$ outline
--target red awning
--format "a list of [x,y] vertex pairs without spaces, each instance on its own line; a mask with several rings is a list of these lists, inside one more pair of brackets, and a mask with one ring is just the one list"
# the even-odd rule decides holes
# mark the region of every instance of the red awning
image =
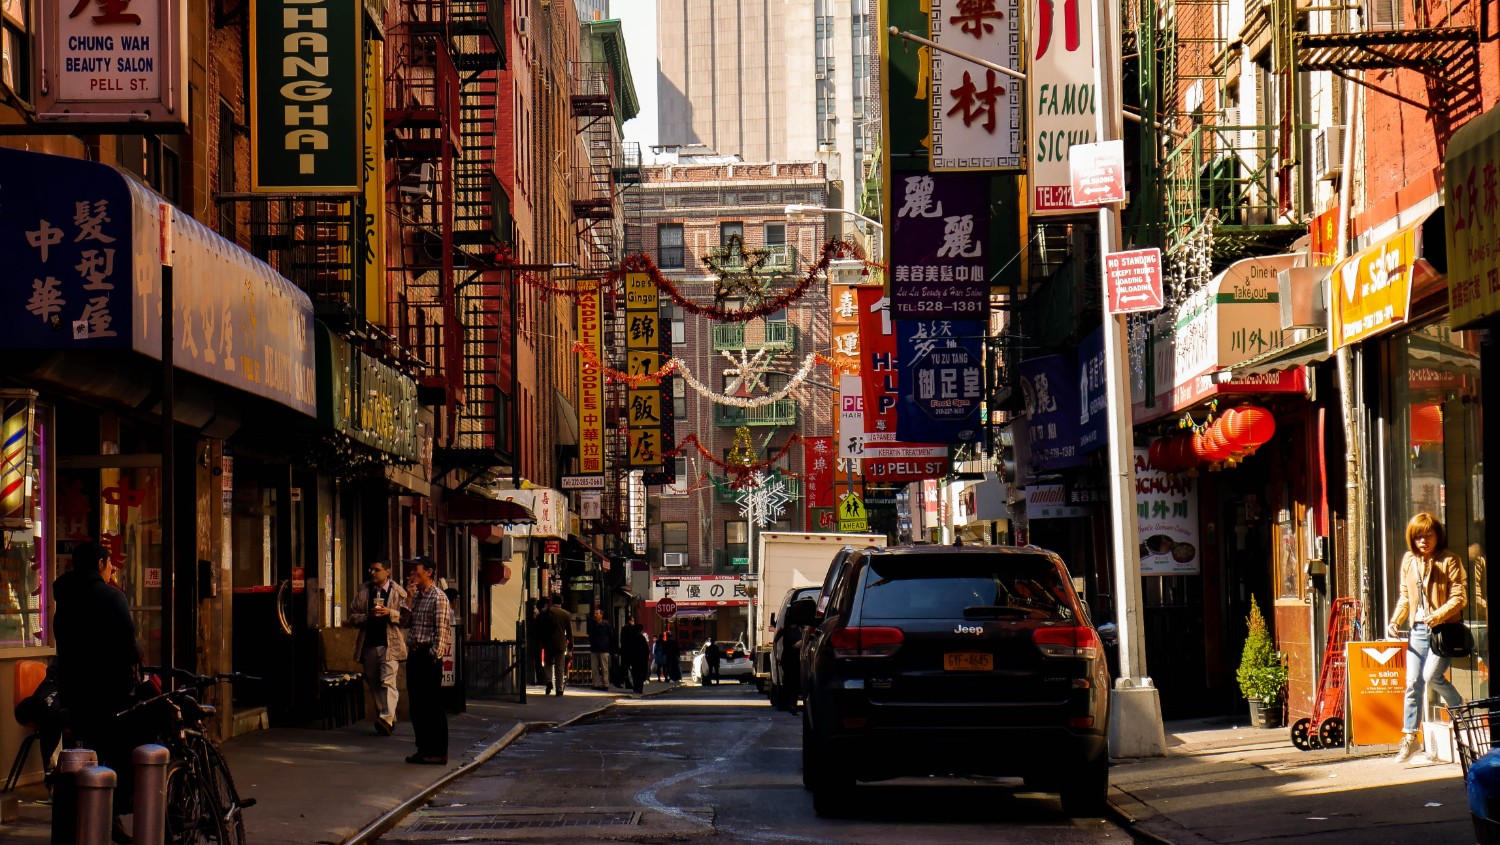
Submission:
[[523,525],[535,524],[536,520],[532,512],[524,506],[515,502],[492,499],[468,493],[460,493],[451,497],[447,502],[447,522],[451,524],[464,525]]

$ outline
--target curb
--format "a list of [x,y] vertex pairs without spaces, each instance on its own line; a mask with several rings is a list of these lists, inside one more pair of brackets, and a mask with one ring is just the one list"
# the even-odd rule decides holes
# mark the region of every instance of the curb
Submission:
[[[604,705],[585,711],[562,722],[541,721],[520,722],[481,751],[473,760],[445,773],[430,784],[407,798],[353,834],[340,841],[339,845],[367,845],[394,828],[409,814],[422,806],[434,795],[450,784],[486,763],[510,745],[534,731],[569,727],[602,714],[624,699],[613,699]],[[643,694],[642,697],[656,697],[679,687],[669,687],[662,690]]]
[[1144,845],[1175,845],[1172,841],[1164,838],[1141,827],[1138,820],[1114,801],[1107,801],[1107,817],[1131,837],[1132,842]]

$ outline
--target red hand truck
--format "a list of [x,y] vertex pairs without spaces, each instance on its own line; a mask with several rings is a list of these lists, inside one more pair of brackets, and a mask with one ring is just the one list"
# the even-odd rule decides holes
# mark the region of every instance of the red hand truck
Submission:
[[1345,743],[1344,702],[1347,675],[1346,646],[1353,638],[1360,611],[1359,600],[1351,598],[1337,598],[1332,604],[1324,653],[1320,669],[1319,685],[1313,708],[1313,717],[1299,719],[1291,727],[1291,738],[1295,747],[1302,750],[1342,747]]

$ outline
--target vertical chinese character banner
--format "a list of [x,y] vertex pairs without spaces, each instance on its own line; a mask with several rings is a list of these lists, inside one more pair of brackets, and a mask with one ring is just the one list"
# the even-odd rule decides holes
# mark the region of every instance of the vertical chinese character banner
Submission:
[[363,227],[363,264],[366,320],[373,324],[382,326],[386,324],[386,199],[383,41],[367,40],[364,44],[363,151],[362,155],[364,186],[362,215]]
[[1030,208],[1033,215],[1068,214],[1083,210],[1072,205],[1070,172],[1070,147],[1095,142],[1095,112],[1099,99],[1094,77],[1093,36],[1096,0],[1025,0],[1028,57],[1027,90],[1029,147],[1027,184],[1030,188]]
[[962,174],[933,174],[917,171],[897,171],[893,176],[893,231],[889,242],[891,314],[894,319],[953,320],[983,320],[988,314],[989,268],[986,246],[989,233],[989,179]]
[[[931,170],[1019,169],[1024,166],[1021,109],[1023,81],[941,51],[933,51],[930,57]],[[930,0],[931,41],[1008,68],[1021,68],[1021,31],[1018,0]]]
[[1084,339],[1078,349],[1078,375],[1076,382],[1080,408],[1078,438],[1079,452],[1086,453],[1101,448],[1107,441],[1107,413],[1105,352],[1102,325]]
[[903,386],[897,410],[897,439],[902,442],[959,444],[971,442],[977,438],[981,419],[980,409],[984,396],[983,351],[984,323],[977,321],[901,320],[897,322],[897,357],[901,364],[900,382]]
[[832,285],[829,290],[832,309],[831,347],[834,370],[839,373],[851,374],[859,372],[859,328],[857,287],[852,285]]
[[1135,452],[1135,467],[1137,482],[1136,504],[1140,541],[1141,575],[1197,575],[1200,570],[1200,546],[1198,534],[1198,499],[1196,477],[1185,473],[1169,475],[1150,467],[1147,450],[1137,448]]
[[626,412],[629,449],[629,467],[658,469],[662,463],[661,435],[662,419],[662,393],[659,379],[644,377],[658,372],[661,365],[660,308],[656,288],[650,276],[643,273],[626,274],[626,325],[627,373],[633,378],[628,387]]
[[[671,485],[677,482],[676,459],[666,456],[676,448],[675,433],[675,391],[684,388],[679,376],[669,375],[659,379],[660,409],[659,449],[662,454],[662,463],[659,469],[645,471],[643,478],[645,485]],[[671,325],[668,320],[659,330],[660,342],[658,363],[664,363],[672,358],[672,336]]]
[[880,30],[886,40],[881,55],[884,65],[881,112],[887,119],[881,122],[885,131],[884,146],[893,154],[926,163],[931,143],[929,118],[933,55],[931,49],[888,34],[890,26],[923,37],[930,37],[928,5],[920,0],[880,0],[879,9],[881,15]]
[[602,370],[595,362],[602,360],[601,293],[597,290],[581,295],[577,299],[579,341],[589,352],[579,364],[579,473],[584,474],[602,474],[604,470],[604,387]]
[[895,333],[888,306],[889,301],[880,288],[864,287],[858,289],[861,362],[860,376],[865,420],[865,444],[896,441],[896,409],[900,396],[896,360],[897,347]]
[[1027,421],[1028,443],[1031,470],[1039,472],[1079,466],[1087,462],[1078,444],[1080,428],[1080,399],[1077,368],[1072,355],[1049,355],[1022,361],[1018,366],[1020,387]]
[[806,526],[810,530],[816,527],[815,508],[829,508],[833,506],[833,484],[836,455],[832,437],[803,437],[806,518]]

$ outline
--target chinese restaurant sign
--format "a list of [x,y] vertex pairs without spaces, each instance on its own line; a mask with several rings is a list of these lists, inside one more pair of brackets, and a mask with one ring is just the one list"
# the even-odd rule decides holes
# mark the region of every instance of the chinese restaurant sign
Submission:
[[354,194],[361,192],[361,152],[364,141],[361,86],[363,75],[361,23],[364,11],[359,0],[250,0],[250,66],[251,191],[266,193],[301,191]]
[[657,579],[653,584],[651,598],[653,602],[671,598],[678,606],[748,606],[749,600],[746,585],[739,576],[675,576],[669,579]]
[[[603,403],[603,372],[597,365],[585,358],[579,362],[579,473],[586,475],[602,475],[604,468],[603,430],[605,425]],[[594,360],[603,360],[600,291],[595,290],[590,293],[579,294],[577,301],[578,341],[591,352]],[[586,291],[589,283],[585,282],[581,287]]]
[[897,320],[898,359],[901,363],[901,383],[905,385],[897,411],[897,438],[904,442],[943,443],[955,444],[973,442],[979,431],[980,407],[984,393],[983,343],[985,324],[979,321]]
[[[931,52],[931,170],[1017,169],[1022,167],[1021,81],[941,51]],[[931,0],[931,40],[1007,68],[1020,68],[1020,20],[1017,0]]]
[[1027,49],[1030,66],[1027,73],[1029,150],[1028,171],[1032,215],[1075,213],[1081,209],[1075,206],[1071,194],[1070,147],[1096,142],[1095,112],[1098,107],[1098,88],[1094,73],[1093,30],[1095,23],[1095,0],[1024,0],[1028,30]]
[[367,40],[364,44],[364,76],[362,168],[364,181],[363,234],[362,239],[366,320],[373,324],[382,326],[386,324],[386,198],[383,45],[381,41]]
[[[630,273],[625,276],[627,371],[631,376],[642,376],[657,372],[661,366],[660,308],[656,287],[650,276],[643,273]],[[629,448],[629,466],[639,468],[658,468],[662,463],[661,431],[662,427],[662,392],[658,379],[644,379],[629,385],[626,412]]]
[[170,216],[176,276],[191,282],[175,286],[175,363],[179,368],[316,416],[315,361],[312,308],[308,296],[265,264],[112,168],[85,160],[0,148],[0,252],[0,289],[7,293],[0,310],[6,348],[72,350],[125,349],[161,358],[161,237],[163,214]]
[[320,423],[354,440],[408,462],[417,460],[418,403],[416,382],[395,369],[366,354],[318,322],[316,330],[318,365],[318,415]]
[[832,307],[832,334],[831,345],[834,367],[838,373],[856,373],[859,367],[859,343],[858,310],[856,287],[852,285],[830,285],[830,296]]
[[144,130],[180,130],[186,127],[188,116],[182,93],[186,88],[186,4],[178,0],[129,1],[115,0],[56,0],[34,6],[43,20],[36,64],[38,122],[126,125]]
[[962,174],[931,174],[923,172],[899,171],[893,175],[895,215],[890,243],[890,313],[894,319],[979,319],[988,313],[988,263],[984,248],[989,232],[989,181]]
[[1451,328],[1455,330],[1463,329],[1500,310],[1500,194],[1496,188],[1500,167],[1500,110],[1492,110],[1470,121],[1456,132],[1447,145],[1444,187],[1445,228]]
[[1340,263],[1335,269],[1330,280],[1332,302],[1330,311],[1331,345],[1335,349],[1364,339],[1406,322],[1409,312],[1413,287],[1419,280],[1433,277],[1434,271],[1422,258],[1419,239],[1421,223],[1404,229]]
[[1147,449],[1135,449],[1136,493],[1135,499],[1140,542],[1141,575],[1197,575],[1200,570],[1200,544],[1198,534],[1198,494],[1196,486],[1197,477],[1186,473],[1169,475],[1149,466]]

